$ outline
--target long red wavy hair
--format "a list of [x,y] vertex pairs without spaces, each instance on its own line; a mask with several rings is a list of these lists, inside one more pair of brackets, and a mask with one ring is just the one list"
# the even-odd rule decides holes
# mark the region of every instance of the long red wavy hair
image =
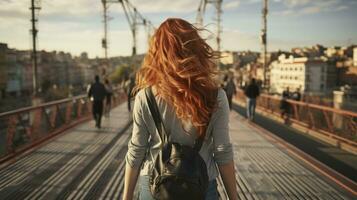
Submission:
[[178,117],[183,121],[191,121],[193,126],[197,129],[199,136],[204,136],[211,115],[216,107],[216,97],[218,85],[215,79],[217,72],[213,59],[218,56],[207,43],[199,35],[200,30],[185,20],[174,18],[170,18],[161,24],[151,39],[149,49],[146,55],[142,66],[136,75],[136,83],[135,92],[147,87],[154,86],[157,90],[157,95],[173,106]]

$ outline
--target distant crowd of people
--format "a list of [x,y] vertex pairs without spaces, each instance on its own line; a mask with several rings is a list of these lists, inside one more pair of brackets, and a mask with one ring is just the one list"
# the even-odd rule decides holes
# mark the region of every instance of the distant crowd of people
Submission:
[[[252,78],[248,83],[243,89],[244,93],[246,97],[246,116],[248,120],[253,121],[255,116],[256,102],[260,94],[260,87],[255,78]],[[290,104],[288,100],[300,101],[302,97],[300,90],[300,88],[298,88],[293,92],[290,91],[289,87],[286,87],[281,95],[280,108],[281,118],[285,120],[285,121],[289,118],[293,111]],[[232,99],[236,92],[236,87],[233,76],[230,73],[223,78],[223,84],[220,86],[225,90],[229,104],[230,109],[232,109]]]
[[[101,128],[101,120],[103,113],[109,118],[112,103],[113,89],[108,79],[104,79],[104,84],[100,82],[99,76],[97,75],[94,83],[90,85],[88,92],[88,97],[93,99],[93,108],[92,110],[96,125],[97,128]],[[249,82],[244,88],[244,93],[246,97],[246,116],[248,120],[253,121],[255,116],[256,102],[260,94],[260,87],[254,77]],[[286,121],[292,113],[291,105],[287,100],[292,99],[290,100],[301,101],[301,95],[300,88],[297,88],[294,92],[290,92],[289,86],[281,93],[280,109],[281,118]],[[234,78],[232,74],[228,74],[224,76],[222,85],[221,86],[224,90],[226,94],[228,100],[229,108],[232,109],[232,101],[233,97],[237,92],[236,85],[234,82]],[[125,88],[125,92],[128,98],[127,104],[127,108],[130,113],[131,109],[132,97],[132,92],[135,86],[135,78],[133,75],[127,82]]]
[[[108,79],[104,79],[104,84],[100,82],[100,77],[96,74],[94,83],[89,86],[88,91],[88,98],[92,98],[90,99],[93,100],[92,107],[92,112],[95,123],[96,128],[101,128],[101,121],[103,113],[104,113],[106,117],[110,117],[110,111],[112,106],[113,90],[112,84],[110,83]],[[129,112],[131,111],[132,92],[135,86],[135,79],[133,75],[127,82],[127,84],[124,88],[125,92],[127,95],[128,99],[127,103],[127,107]]]
[[290,103],[287,100],[289,99],[297,101],[300,101],[301,99],[301,95],[300,88],[297,88],[294,92],[290,92],[290,91],[289,87],[285,87],[287,88],[282,92],[282,97],[280,105],[281,114],[281,118],[287,123],[291,114],[292,114],[292,111]]

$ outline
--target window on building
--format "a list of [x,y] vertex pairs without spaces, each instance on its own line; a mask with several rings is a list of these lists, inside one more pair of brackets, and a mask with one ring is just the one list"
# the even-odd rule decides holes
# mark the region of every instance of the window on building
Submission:
[[320,84],[320,90],[324,90],[324,84]]

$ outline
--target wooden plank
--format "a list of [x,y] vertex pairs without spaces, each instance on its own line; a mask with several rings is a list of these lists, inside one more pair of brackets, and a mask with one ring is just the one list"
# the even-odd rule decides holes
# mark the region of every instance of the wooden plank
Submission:
[[[268,140],[261,136],[263,133],[251,126],[249,126],[247,121],[236,113],[231,113],[230,120],[230,128],[231,140],[234,145],[235,157],[237,168],[237,172],[242,178],[244,186],[249,189],[242,193],[248,193],[252,192],[262,199],[274,199],[268,196],[261,195],[262,189],[258,185],[272,185],[275,191],[270,188],[266,188],[265,192],[269,191],[274,192],[278,191],[283,198],[290,199],[322,199],[350,199],[342,192],[341,188],[334,188],[337,186],[332,184],[322,177],[312,172],[310,168],[306,166],[291,157],[287,151],[281,148],[272,141]],[[255,188],[253,192],[251,188]]]

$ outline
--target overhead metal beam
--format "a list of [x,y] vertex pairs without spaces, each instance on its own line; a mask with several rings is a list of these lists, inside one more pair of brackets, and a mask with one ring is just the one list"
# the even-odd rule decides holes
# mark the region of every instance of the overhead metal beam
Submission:
[[[214,8],[215,6],[216,14],[216,23],[217,27],[216,34],[216,50],[220,55],[221,49],[221,22],[222,8],[222,4],[223,0],[201,0],[197,11],[196,21],[199,27],[202,28],[203,26],[203,22],[207,4],[213,4]],[[220,67],[220,63],[218,59],[217,65]]]
[[[149,39],[151,32],[155,29],[152,23],[141,15],[133,4],[127,0],[102,0],[102,2],[105,2],[107,6],[109,2],[110,3],[120,3],[124,12],[126,18],[130,28],[132,35],[133,39],[132,50],[132,56],[135,56],[137,53],[137,34],[138,26],[140,25],[144,25],[148,35],[148,39]],[[107,44],[107,43],[108,42],[104,43]]]
[[261,0],[263,1],[262,16],[262,22],[261,39],[262,49],[263,67],[263,86],[266,88],[268,88],[269,82],[268,84],[267,71],[268,64],[267,61],[267,23],[268,5],[268,0]]
[[38,73],[37,52],[37,37],[38,31],[37,27],[38,17],[36,16],[41,8],[40,7],[40,1],[38,0],[31,0],[31,8],[30,6],[31,14],[31,21],[32,27],[31,31],[32,35],[32,45],[33,49],[32,54],[32,59],[33,83],[33,96],[36,96],[38,91]]

